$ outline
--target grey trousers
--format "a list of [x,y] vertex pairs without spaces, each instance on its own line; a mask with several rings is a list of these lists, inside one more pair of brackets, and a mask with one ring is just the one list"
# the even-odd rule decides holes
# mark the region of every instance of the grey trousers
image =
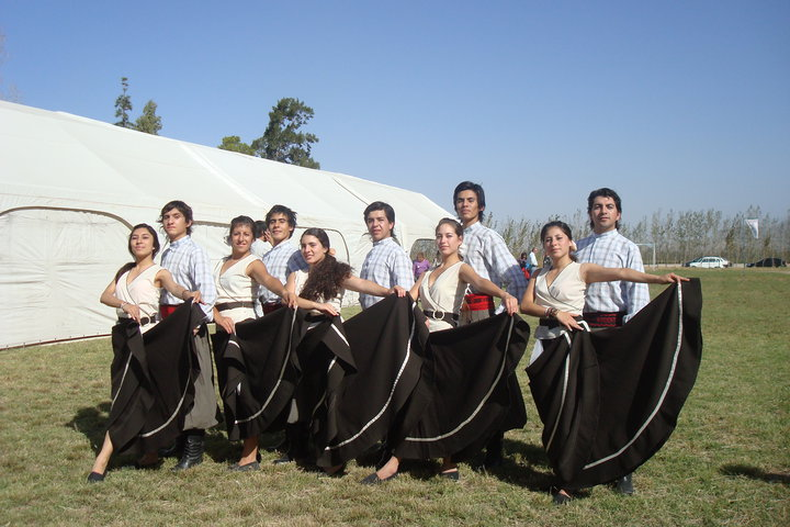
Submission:
[[193,407],[185,418],[183,430],[197,429],[205,430],[219,423],[216,418],[218,409],[213,380],[213,366],[209,342],[208,329],[204,324],[194,337],[195,351],[200,369],[200,374],[194,380],[195,394]]

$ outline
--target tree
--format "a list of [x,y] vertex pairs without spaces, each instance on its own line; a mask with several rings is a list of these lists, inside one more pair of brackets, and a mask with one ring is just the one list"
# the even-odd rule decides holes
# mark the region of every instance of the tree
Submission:
[[115,123],[118,126],[126,128],[134,128],[134,127],[130,120],[129,115],[132,109],[131,99],[127,92],[128,92],[128,77],[121,77],[122,90],[122,94],[118,96],[115,102],[115,106],[116,110],[115,114],[116,118],[121,119]]
[[158,133],[162,128],[161,117],[156,115],[157,105],[153,100],[149,100],[144,107],[142,115],[136,120],[134,127],[136,130],[153,135],[158,135]]
[[218,146],[221,149],[238,152],[252,156],[255,156],[256,152],[251,146],[241,141],[240,136],[227,136],[222,138],[222,144]]
[[311,145],[319,141],[316,135],[299,131],[314,115],[314,110],[298,99],[292,98],[283,98],[278,101],[269,114],[270,121],[262,137],[253,141],[251,146],[257,156],[282,162],[316,169],[320,168],[320,164],[311,157]]

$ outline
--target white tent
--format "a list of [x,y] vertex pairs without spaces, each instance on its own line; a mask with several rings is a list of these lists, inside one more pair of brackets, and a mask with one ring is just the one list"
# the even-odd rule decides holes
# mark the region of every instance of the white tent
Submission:
[[449,214],[424,195],[342,174],[308,169],[143,133],[60,112],[52,112],[0,101],[0,334],[0,348],[107,334],[114,320],[115,312],[97,301],[119,266],[131,259],[125,247],[130,227],[140,222],[155,225],[161,206],[173,199],[184,200],[195,213],[194,238],[207,249],[214,262],[230,252],[224,242],[230,218],[244,214],[260,220],[273,204],[284,204],[298,212],[298,232],[307,227],[326,228],[338,256],[358,270],[370,246],[362,216],[365,206],[379,200],[391,204],[396,212],[396,235],[407,250],[419,239],[433,239],[433,229],[440,218]]

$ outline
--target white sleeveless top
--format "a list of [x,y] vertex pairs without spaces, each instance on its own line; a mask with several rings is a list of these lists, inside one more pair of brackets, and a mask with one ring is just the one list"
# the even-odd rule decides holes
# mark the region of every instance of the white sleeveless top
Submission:
[[[303,270],[297,270],[292,273],[294,275],[295,293],[299,296],[303,288],[309,275],[307,271]],[[339,313],[342,306],[342,299],[346,289],[341,288],[335,298],[331,299],[319,299],[318,303],[330,303]]]
[[[251,254],[230,266],[223,274],[222,267],[230,257],[225,257],[216,264],[214,271],[214,277],[217,290],[217,299],[215,305],[224,303],[237,302],[245,302],[253,304],[258,294],[258,283],[246,274],[247,267],[254,261],[259,259],[256,255]],[[221,315],[229,318],[236,323],[244,320],[256,318],[253,305],[249,307],[239,307],[221,311]]]
[[[143,334],[160,321],[159,307],[160,303],[161,289],[155,285],[156,274],[163,268],[159,265],[153,264],[142,272],[129,283],[127,281],[131,270],[122,274],[116,283],[115,296],[123,302],[137,305],[140,311],[140,317],[154,320],[154,322],[140,327]],[[130,318],[121,308],[116,308],[116,312],[119,318]]]
[[[433,284],[429,285],[431,276],[435,270],[435,268],[425,272],[420,287],[420,299],[424,310],[459,315],[467,284],[460,280],[459,273],[463,262],[459,261],[445,270],[438,276]],[[445,320],[438,320],[428,317],[430,333],[455,327]]]
[[[552,307],[576,316],[582,315],[585,302],[585,297],[587,285],[580,275],[581,264],[577,262],[570,262],[556,277],[549,287],[546,282],[546,275],[551,268],[545,266],[536,277],[535,290],[535,304],[545,307]],[[555,338],[564,327],[550,329],[545,326],[538,326],[534,338],[543,339]]]

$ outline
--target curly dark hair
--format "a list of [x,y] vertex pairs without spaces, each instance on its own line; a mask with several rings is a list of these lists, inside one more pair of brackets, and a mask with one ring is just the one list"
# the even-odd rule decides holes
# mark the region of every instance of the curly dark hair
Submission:
[[[336,297],[346,279],[350,277],[352,270],[351,266],[345,263],[337,261],[335,257],[327,253],[322,261],[314,265],[309,273],[308,278],[299,296],[315,302],[324,302]],[[307,235],[316,237],[324,248],[330,249],[329,239],[325,231],[319,228],[308,228],[302,233],[302,238]]]

